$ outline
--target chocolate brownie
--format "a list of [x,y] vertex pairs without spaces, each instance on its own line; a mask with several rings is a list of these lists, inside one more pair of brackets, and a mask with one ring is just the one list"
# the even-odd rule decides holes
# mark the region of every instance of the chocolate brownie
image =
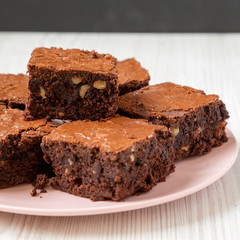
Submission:
[[47,162],[52,163],[53,169],[56,176],[52,180],[51,185],[56,189],[80,196],[89,198],[92,200],[119,200],[136,193],[148,191],[159,182],[164,181],[167,175],[174,171],[172,139],[170,134],[166,127],[153,125],[144,120],[132,119],[115,115],[114,117],[99,121],[77,121],[64,124],[56,129],[49,135],[44,137],[41,145]]
[[190,87],[177,85],[173,83],[164,83],[156,85],[149,86],[120,97],[119,104],[119,113],[130,117],[147,119],[150,122],[157,125],[164,125],[169,128],[175,138],[174,144],[174,148],[176,152],[176,160],[192,155],[201,155],[211,150],[213,146],[218,146],[227,141],[225,130],[226,123],[225,121],[229,116],[224,104],[217,95],[206,95],[203,91],[194,89]]
[[28,93],[27,88],[28,82],[28,78],[26,75],[20,74],[16,75],[12,74],[0,74],[0,104],[3,104],[10,108],[17,108],[23,110],[25,109],[25,103],[27,99],[27,95]]
[[77,49],[70,49],[64,50],[60,48],[45,48],[41,47],[34,50],[28,64],[29,80],[29,94],[26,115],[26,120],[32,119],[47,118],[72,120],[85,119],[95,120],[113,115],[116,111],[118,106],[118,88],[117,81],[118,77],[116,69],[116,59],[109,54],[99,54],[94,51],[90,52]]
[[150,76],[147,70],[143,68],[139,62],[134,58],[130,58],[132,59],[127,59],[123,61],[118,61],[117,64],[118,75],[119,91],[119,95],[122,95],[139,89],[148,85],[149,85]]
[[4,105],[0,105],[0,114],[4,113],[5,109],[6,111],[6,106]]
[[33,181],[39,173],[46,173],[51,174],[51,166],[46,163],[43,159],[43,154],[40,145],[43,136],[49,134],[54,127],[47,124],[45,120],[28,121],[24,121],[23,112],[17,109],[6,109],[3,114],[0,115],[0,188],[9,187],[21,183],[29,183]]

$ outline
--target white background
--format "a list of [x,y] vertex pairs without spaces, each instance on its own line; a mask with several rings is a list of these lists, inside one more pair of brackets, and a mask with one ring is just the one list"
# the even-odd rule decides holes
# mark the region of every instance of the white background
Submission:
[[[94,49],[102,53],[110,53],[120,60],[130,57],[134,57],[141,62],[143,66],[149,70],[151,77],[151,84],[169,81],[202,89],[209,93],[217,93],[226,104],[231,117],[228,126],[235,135],[238,141],[240,140],[240,34],[97,34],[12,33],[0,33],[0,73],[26,73],[26,66],[32,50],[36,47],[43,46],[54,46],[66,48],[77,48],[90,50]],[[223,177],[215,183],[201,191],[176,201],[145,209],[121,213],[82,217],[40,217],[12,214],[0,212],[0,239],[45,239],[158,239],[240,239],[240,161],[239,156],[232,169]]]

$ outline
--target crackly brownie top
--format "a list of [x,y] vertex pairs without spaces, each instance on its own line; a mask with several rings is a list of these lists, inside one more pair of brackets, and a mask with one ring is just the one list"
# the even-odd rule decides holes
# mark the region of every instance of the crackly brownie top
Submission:
[[123,61],[118,61],[116,66],[118,71],[118,81],[120,85],[128,82],[135,81],[148,81],[150,80],[150,76],[147,70],[143,68],[139,62],[134,58],[130,58],[132,59],[127,59]]
[[203,91],[194,89],[190,87],[178,85],[173,83],[166,82],[166,83],[159,84],[145,87],[141,89],[134,92],[129,93],[120,97],[119,103],[119,107],[120,111],[131,113],[148,118],[149,117],[155,117],[164,115],[167,116],[180,116],[186,112],[205,106],[212,102],[220,101],[217,95],[206,95]]
[[18,99],[23,100],[24,100],[27,98],[28,90],[27,86],[28,84],[28,78],[26,75],[20,74],[16,75],[12,74],[0,74],[0,102],[4,102],[8,100]]
[[35,130],[33,131],[40,130],[46,132],[50,132],[53,128],[54,124],[50,125],[48,125],[46,120],[45,119],[41,119],[32,121],[24,121],[23,111],[16,109],[6,109],[0,116],[0,140],[4,140],[7,136],[12,135],[16,135],[22,132],[26,131],[30,131]]
[[49,68],[53,70],[59,71],[66,70],[70,70],[94,72],[98,72],[110,74],[116,74],[116,67],[115,69],[116,62],[116,58],[109,54],[100,54],[94,51],[87,51],[76,49],[67,49],[65,50],[61,48],[57,48],[53,47],[49,48],[40,47],[35,49],[32,53],[31,57],[28,64],[28,70],[30,71],[31,67],[36,66],[34,67],[41,68]]
[[167,131],[165,127],[161,126],[157,126],[150,124],[144,120],[140,119],[132,119],[125,117],[117,115],[114,117],[99,121],[75,121],[70,123],[66,123],[56,129],[49,135],[44,138],[47,140],[69,142],[73,144],[83,144],[83,145],[91,148],[98,147],[104,151],[117,152],[126,149],[130,147],[135,143],[142,140],[152,137],[156,130]]

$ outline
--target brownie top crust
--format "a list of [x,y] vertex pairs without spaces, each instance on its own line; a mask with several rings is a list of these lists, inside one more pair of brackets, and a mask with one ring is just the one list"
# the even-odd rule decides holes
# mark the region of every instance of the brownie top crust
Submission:
[[150,124],[144,120],[136,119],[131,119],[126,117],[115,115],[114,117],[106,119],[99,121],[77,121],[69,123],[66,123],[56,129],[49,135],[45,137],[45,140],[58,141],[67,142],[73,144],[82,144],[88,147],[98,147],[105,152],[118,152],[126,149],[131,147],[135,143],[142,140],[152,137],[156,130],[168,131],[165,127],[161,126],[157,126]]
[[193,111],[200,107],[203,107],[213,102],[220,101],[218,95],[206,95],[203,91],[192,88],[191,87],[183,86],[168,82],[160,84],[145,87],[139,90],[124,95],[120,97],[119,103],[119,107],[120,111],[129,112],[140,115],[144,115],[150,117],[158,115],[173,116],[180,116],[187,111]]
[[0,102],[4,102],[8,100],[19,99],[25,101],[27,97],[28,91],[27,84],[28,86],[28,76],[21,74],[16,75],[12,74],[0,74]]
[[50,132],[53,128],[54,124],[50,125],[51,124],[48,125],[46,120],[45,119],[41,119],[32,121],[24,121],[23,111],[16,109],[6,109],[0,116],[0,140],[4,140],[6,136],[18,134],[24,131],[37,130],[42,130],[45,132]]
[[130,81],[143,81],[150,80],[150,76],[147,70],[143,68],[139,62],[134,58],[130,58],[122,61],[118,61],[116,67],[117,67],[118,75],[118,81],[120,85],[126,83]]
[[71,70],[91,72],[100,72],[110,74],[117,74],[115,66],[117,60],[112,55],[108,54],[100,54],[94,51],[87,51],[76,49],[67,49],[65,50],[61,48],[57,48],[53,47],[49,48],[40,47],[35,49],[32,53],[31,57],[28,63],[28,70],[34,66],[40,68],[49,68],[56,71]]

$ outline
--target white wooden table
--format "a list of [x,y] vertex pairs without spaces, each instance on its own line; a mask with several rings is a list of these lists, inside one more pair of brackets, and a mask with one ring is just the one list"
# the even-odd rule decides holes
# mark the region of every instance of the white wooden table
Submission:
[[[33,49],[39,46],[56,46],[66,48],[94,49],[103,53],[108,52],[120,59],[134,57],[138,60],[150,71],[152,84],[167,81],[188,85],[205,90],[208,93],[217,93],[226,104],[231,116],[228,125],[240,143],[240,34],[87,34],[27,33],[0,33],[0,73],[25,73],[27,62]],[[240,239],[240,156],[231,170],[223,177],[215,183],[201,191],[176,201],[140,210],[106,215],[73,217],[43,217],[20,215],[0,212],[0,239],[6,240],[11,239],[41,239],[45,240],[56,239],[152,239],[222,239],[226,240],[233,239]]]

